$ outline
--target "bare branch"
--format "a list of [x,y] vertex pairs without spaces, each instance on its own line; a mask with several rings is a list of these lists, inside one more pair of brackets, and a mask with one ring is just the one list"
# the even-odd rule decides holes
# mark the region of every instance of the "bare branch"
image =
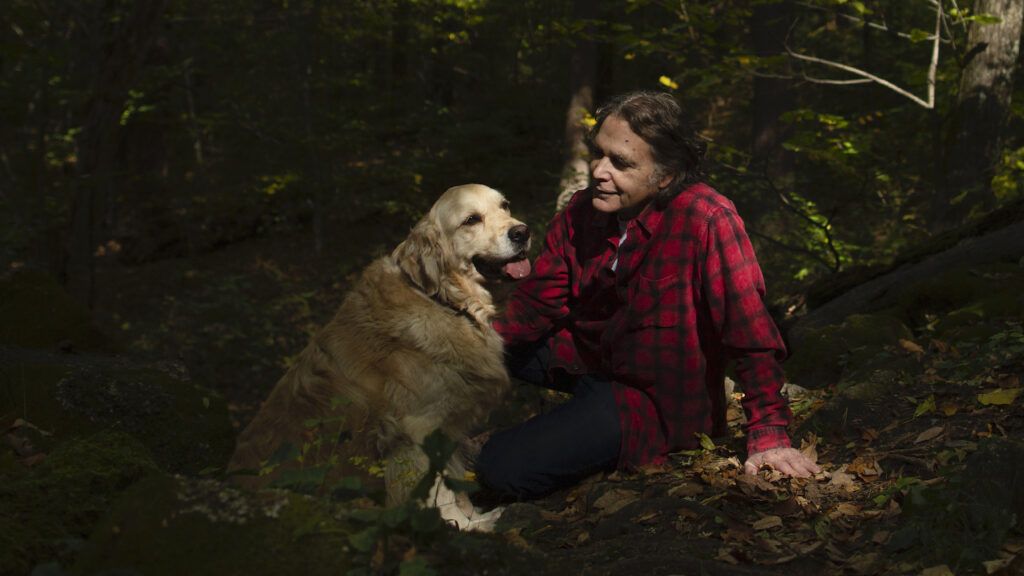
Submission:
[[836,68],[878,84],[891,90],[909,99],[915,103],[929,110],[934,109],[935,95],[935,85],[939,54],[939,48],[941,41],[939,34],[941,30],[943,12],[941,6],[938,2],[934,2],[936,9],[936,18],[935,33],[933,37],[933,43],[932,58],[929,66],[928,77],[928,98],[925,100],[900,87],[889,81],[861,69],[838,62],[798,53],[789,48],[788,42],[784,42],[784,47],[789,55],[796,59]]
[[850,79],[844,80],[834,79],[816,78],[802,74],[803,79],[811,83],[835,85],[847,85],[872,83],[872,80],[867,78],[861,79]]
[[929,108],[934,107],[935,97],[936,78],[939,55],[939,50],[940,44],[939,39],[943,18],[943,11],[940,2],[936,2],[935,40],[933,43],[932,57],[929,69],[928,78],[928,98]]
[[750,227],[746,227],[749,235],[763,240],[784,250],[805,255],[824,267],[830,271],[835,272],[833,264],[828,261],[814,251],[801,247],[792,245],[760,232]]
[[884,79],[854,67],[837,62],[797,53],[793,51],[786,46],[787,53],[792,57],[801,60],[833,67],[867,79],[891,90],[909,99],[923,107],[929,109],[933,108],[933,104],[928,102]]
[[[894,30],[883,24],[873,22],[848,14],[835,10],[831,10],[825,7],[803,2],[797,2],[794,4],[807,8],[829,13],[870,28],[889,33],[904,39],[913,40],[912,35]],[[943,42],[950,42],[950,40],[943,40]]]

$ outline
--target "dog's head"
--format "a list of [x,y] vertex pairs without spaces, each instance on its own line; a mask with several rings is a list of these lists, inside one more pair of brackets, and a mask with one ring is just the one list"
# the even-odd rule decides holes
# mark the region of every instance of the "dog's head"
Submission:
[[448,189],[435,203],[429,212],[416,224],[409,237],[396,248],[393,254],[394,260],[418,287],[431,296],[438,293],[446,276],[455,275],[479,283],[504,279],[518,280],[530,274],[530,264],[526,254],[530,244],[529,228],[511,216],[508,202],[500,192],[480,184],[468,184]]

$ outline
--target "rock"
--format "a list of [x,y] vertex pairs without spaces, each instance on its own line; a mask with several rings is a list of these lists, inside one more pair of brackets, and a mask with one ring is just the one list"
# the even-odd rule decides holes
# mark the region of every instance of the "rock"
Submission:
[[414,507],[378,508],[354,508],[349,504],[281,491],[247,492],[217,480],[159,476],[144,480],[124,493],[96,529],[71,572],[91,575],[120,569],[150,576],[190,574],[243,574],[247,576],[275,576],[283,574],[323,575],[392,573],[461,575],[541,573],[542,561],[535,553],[511,547],[498,536],[454,531],[443,524],[435,510],[420,510]]
[[787,379],[803,387],[816,389],[839,383],[848,369],[858,368],[875,358],[888,346],[897,346],[900,339],[912,339],[912,332],[899,318],[888,314],[856,314],[848,317],[842,324],[809,329],[800,336],[801,346],[793,350],[791,358],[784,365]]
[[245,574],[249,576],[286,574],[329,575],[344,574],[350,566],[353,553],[348,540],[354,531],[347,523],[330,516],[331,509],[314,499],[284,492],[247,493],[218,481],[156,476],[142,481],[124,493],[107,516],[97,527],[74,567],[74,572],[90,574],[117,569],[150,576],[190,574]]
[[963,469],[949,478],[947,482],[933,486],[912,488],[902,503],[905,520],[886,545],[889,549],[932,564],[943,563],[955,568],[957,573],[981,572],[981,562],[995,558],[1011,529],[1019,528],[1024,517],[1024,442],[1011,439],[989,438],[980,443],[977,450],[965,461]]
[[0,346],[72,351],[117,351],[116,344],[93,327],[88,311],[67,294],[51,276],[35,270],[22,270],[0,281]]
[[67,441],[46,455],[40,463],[29,469],[10,460],[0,463],[3,480],[0,484],[0,574],[28,574],[32,566],[43,560],[61,560],[73,554],[119,492],[140,478],[156,472],[157,467],[145,446],[125,433],[104,431],[97,434]]
[[21,419],[49,435],[37,439],[43,452],[67,440],[90,435],[101,430],[115,430],[129,433],[147,447],[159,467],[171,472],[194,473],[207,468],[224,466],[233,448],[234,433],[229,423],[225,401],[216,394],[190,381],[179,372],[136,360],[81,354],[72,355],[0,348],[0,364],[6,368],[0,381],[0,429],[7,430],[16,419]]

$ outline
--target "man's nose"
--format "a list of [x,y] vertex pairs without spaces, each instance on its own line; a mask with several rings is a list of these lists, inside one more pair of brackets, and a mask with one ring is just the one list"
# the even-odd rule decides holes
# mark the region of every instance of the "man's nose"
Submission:
[[600,180],[608,179],[609,172],[608,168],[609,160],[605,157],[591,163],[591,173],[594,178]]

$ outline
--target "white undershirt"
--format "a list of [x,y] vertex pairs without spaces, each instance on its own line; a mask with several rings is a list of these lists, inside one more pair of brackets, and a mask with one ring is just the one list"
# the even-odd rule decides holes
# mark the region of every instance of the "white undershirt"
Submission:
[[621,235],[618,243],[616,256],[611,265],[612,271],[616,271],[618,256],[618,251],[621,247],[626,238],[627,234],[628,221],[617,220]]

